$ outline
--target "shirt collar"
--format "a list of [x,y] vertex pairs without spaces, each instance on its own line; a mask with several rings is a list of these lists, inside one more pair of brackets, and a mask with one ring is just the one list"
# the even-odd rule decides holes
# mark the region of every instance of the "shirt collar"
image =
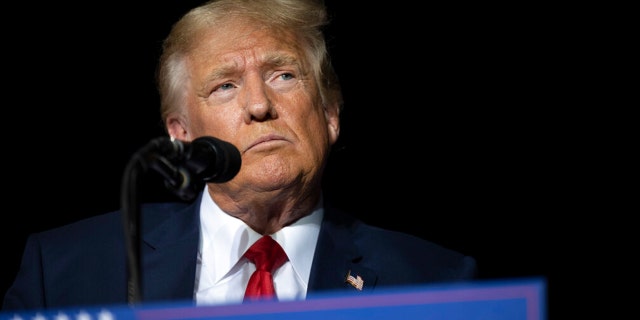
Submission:
[[[206,186],[200,206],[201,234],[199,246],[202,256],[202,263],[209,267],[210,276],[213,283],[217,283],[227,275],[242,257],[245,251],[262,236],[253,230],[241,220],[227,214],[218,207],[211,197]],[[311,214],[303,218],[271,235],[282,247],[286,253],[293,268],[299,278],[307,284],[323,215],[322,196]],[[221,259],[215,257],[229,257]]]

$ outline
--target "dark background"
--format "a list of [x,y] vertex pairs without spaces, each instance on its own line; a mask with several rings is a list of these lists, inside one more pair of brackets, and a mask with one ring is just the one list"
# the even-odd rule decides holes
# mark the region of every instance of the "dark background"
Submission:
[[[582,161],[573,154],[580,139],[567,124],[573,112],[559,105],[571,98],[564,92],[575,75],[569,48],[572,39],[555,8],[509,7],[494,8],[480,5],[432,5],[405,1],[365,7],[335,0],[327,2],[334,22],[327,31],[331,53],[343,85],[345,104],[340,142],[329,163],[325,186],[342,207],[354,210],[362,220],[387,228],[408,232],[476,257],[482,280],[542,277],[547,281],[550,312],[559,312],[564,286],[562,269],[574,238],[565,236],[567,215],[578,200],[575,189],[585,181],[581,177]],[[159,105],[153,76],[162,40],[175,20],[198,2],[173,0],[145,7],[120,1],[76,5],[38,1],[3,12],[19,21],[6,26],[3,44],[5,145],[3,156],[7,171],[4,198],[4,270],[0,285],[4,292],[9,286],[18,268],[26,235],[119,208],[121,175],[131,155],[152,139],[164,134],[158,111]],[[145,197],[162,199],[164,190],[151,177]]]

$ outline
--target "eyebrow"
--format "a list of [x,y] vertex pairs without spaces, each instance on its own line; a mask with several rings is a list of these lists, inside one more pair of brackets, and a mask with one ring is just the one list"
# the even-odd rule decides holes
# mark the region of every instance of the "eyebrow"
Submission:
[[300,66],[300,60],[297,58],[289,54],[282,54],[276,53],[274,54],[268,54],[264,60],[265,64],[273,66],[295,65]]

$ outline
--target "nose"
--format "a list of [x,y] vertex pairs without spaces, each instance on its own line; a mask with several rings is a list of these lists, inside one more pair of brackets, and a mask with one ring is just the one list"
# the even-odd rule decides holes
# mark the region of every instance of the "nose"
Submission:
[[244,121],[248,124],[254,121],[263,121],[276,118],[277,114],[273,106],[270,89],[261,77],[255,76],[253,77],[248,77],[245,81],[244,91],[245,101],[245,106]]

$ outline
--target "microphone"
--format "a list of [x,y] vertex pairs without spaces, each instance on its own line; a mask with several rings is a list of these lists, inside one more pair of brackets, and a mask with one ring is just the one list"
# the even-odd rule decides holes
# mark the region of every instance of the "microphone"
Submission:
[[186,200],[192,199],[199,192],[199,188],[203,182],[223,183],[233,179],[240,169],[241,165],[241,155],[238,149],[232,144],[223,140],[209,136],[203,136],[188,142],[163,137],[152,140],[146,149],[149,151],[146,158],[148,164],[165,178],[165,185],[180,197]]
[[239,150],[231,143],[209,136],[205,136],[194,139],[191,143],[178,140],[170,140],[172,148],[165,156],[181,165],[191,175],[206,182],[211,182],[220,183],[229,181],[238,173],[241,166],[241,156]]

